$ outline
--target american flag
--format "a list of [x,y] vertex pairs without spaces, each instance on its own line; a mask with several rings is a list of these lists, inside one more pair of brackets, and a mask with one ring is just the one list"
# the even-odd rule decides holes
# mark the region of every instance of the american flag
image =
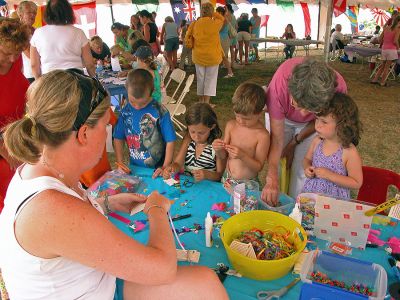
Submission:
[[173,13],[173,18],[174,16],[175,23],[179,24],[181,20],[185,19],[189,22],[190,22],[196,19],[196,13],[194,1],[188,0],[172,0],[170,1]]

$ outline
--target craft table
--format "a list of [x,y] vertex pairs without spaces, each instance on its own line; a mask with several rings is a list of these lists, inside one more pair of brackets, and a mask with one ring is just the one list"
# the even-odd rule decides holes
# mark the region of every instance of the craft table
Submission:
[[[351,61],[355,53],[356,54],[357,54],[364,57],[370,57],[378,55],[382,54],[381,53],[381,47],[380,49],[378,45],[370,46],[356,45],[352,44],[354,45],[348,45],[343,48],[345,52],[348,56]],[[399,56],[400,54],[400,50],[398,50]]]
[[124,83],[116,84],[108,81],[111,79],[118,79],[118,72],[114,72],[110,70],[104,70],[97,73],[97,76],[102,84],[109,93],[111,97],[115,97],[119,103],[115,103],[117,104],[121,107],[122,100],[123,98],[127,99],[128,98],[126,89]]
[[[157,190],[168,198],[175,201],[170,210],[171,217],[177,214],[181,215],[190,213],[192,217],[186,219],[174,221],[175,228],[181,230],[182,226],[191,227],[196,223],[203,225],[207,212],[227,218],[230,216],[224,212],[210,210],[213,204],[221,202],[228,202],[230,198],[220,183],[207,181],[195,183],[191,177],[181,176],[181,191],[173,186],[168,186],[161,178],[151,179],[153,170],[139,167],[131,167],[134,174],[142,178],[147,185],[142,193],[150,194],[152,190]],[[228,276],[223,283],[231,299],[245,300],[250,299],[256,299],[257,292],[261,290],[273,290],[282,288],[291,282],[297,275],[289,274],[284,277],[273,281],[259,281],[242,277]],[[197,233],[193,232],[185,233],[179,237],[187,249],[194,249],[201,252],[199,264],[213,268],[220,262],[230,266],[226,253],[218,234],[219,230],[213,231],[214,244],[212,248],[205,248],[205,234],[203,229]],[[364,251],[353,249],[351,257],[380,264],[386,269],[388,276],[388,285],[395,282],[394,273],[389,269],[388,256],[383,248],[368,248]],[[126,234],[143,243],[147,243],[148,237],[148,223],[143,231],[135,233],[122,222],[110,217],[110,221]],[[381,239],[386,240],[392,236],[400,236],[400,225],[390,226],[373,225],[373,229],[382,229]],[[282,298],[287,299],[298,299],[302,283],[300,282]],[[146,216],[141,212],[132,217],[127,214],[118,213],[131,220],[145,220]],[[317,240],[319,249],[325,249],[326,241]],[[189,263],[180,262],[181,266]]]

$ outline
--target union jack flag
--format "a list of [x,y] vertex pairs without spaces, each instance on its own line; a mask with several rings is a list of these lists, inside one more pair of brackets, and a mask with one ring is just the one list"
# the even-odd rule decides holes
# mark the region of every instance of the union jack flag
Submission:
[[189,22],[191,22],[196,19],[196,14],[195,5],[194,1],[190,0],[172,0],[170,1],[173,13],[173,18],[174,16],[175,23],[179,24],[181,20],[185,19]]

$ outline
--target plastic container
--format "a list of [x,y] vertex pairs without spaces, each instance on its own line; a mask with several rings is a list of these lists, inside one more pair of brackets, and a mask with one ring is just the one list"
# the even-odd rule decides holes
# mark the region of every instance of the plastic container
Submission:
[[279,205],[275,207],[269,205],[260,199],[259,200],[259,209],[266,210],[274,211],[285,215],[289,215],[292,211],[294,207],[295,203],[295,200],[287,195],[282,193],[281,192],[279,196],[278,203]]
[[[304,230],[297,222],[286,216],[272,211],[255,210],[238,214],[225,221],[220,230],[220,236],[228,256],[230,262],[239,273],[246,277],[258,280],[272,280],[280,278],[286,275],[293,267],[299,255],[305,247],[307,242],[306,234]],[[297,250],[294,254],[283,259],[275,260],[258,260],[247,257],[237,252],[232,250],[229,246],[234,239],[243,231],[250,230],[255,227],[263,230],[270,229],[278,225],[283,226],[291,232],[294,232],[293,237],[293,241]],[[300,231],[300,235],[295,232],[298,230]]]
[[238,181],[233,187],[233,191],[231,197],[231,201],[230,206],[234,208],[235,213],[238,213],[258,209],[258,204],[260,200],[261,193],[259,189],[259,183],[253,180],[244,180],[242,181]]
[[[300,275],[302,281],[315,286],[310,288],[320,289],[320,286],[322,286],[327,295],[332,294],[332,297],[323,297],[320,299],[336,299],[335,292],[344,293],[349,296],[341,299],[358,299],[353,296],[360,296],[365,299],[381,300],[385,298],[387,287],[387,275],[385,269],[381,266],[377,264],[368,262],[323,251],[312,251],[312,255],[307,256],[302,268]],[[335,280],[342,282],[347,286],[362,284],[373,290],[373,294],[369,296],[359,293],[349,291],[346,289],[331,285],[317,282],[313,279],[311,273],[321,272],[331,281]],[[309,298],[300,298],[303,299],[311,299]]]

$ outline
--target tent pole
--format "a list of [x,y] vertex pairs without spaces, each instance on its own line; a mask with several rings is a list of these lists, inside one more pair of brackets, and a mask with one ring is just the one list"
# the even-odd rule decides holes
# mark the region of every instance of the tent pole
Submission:
[[325,34],[324,45],[324,61],[327,62],[328,62],[329,54],[330,34],[331,27],[332,25],[333,5],[333,0],[329,0],[328,3],[327,17],[326,24]]
[[[317,37],[317,41],[321,40],[320,39],[320,22],[321,6],[321,1],[318,1],[318,9],[319,7],[318,14],[318,26]],[[317,49],[319,49],[319,43],[317,43]]]
[[111,16],[112,20],[112,24],[116,23],[115,22],[114,14],[113,13],[112,0],[109,0],[110,8]]

